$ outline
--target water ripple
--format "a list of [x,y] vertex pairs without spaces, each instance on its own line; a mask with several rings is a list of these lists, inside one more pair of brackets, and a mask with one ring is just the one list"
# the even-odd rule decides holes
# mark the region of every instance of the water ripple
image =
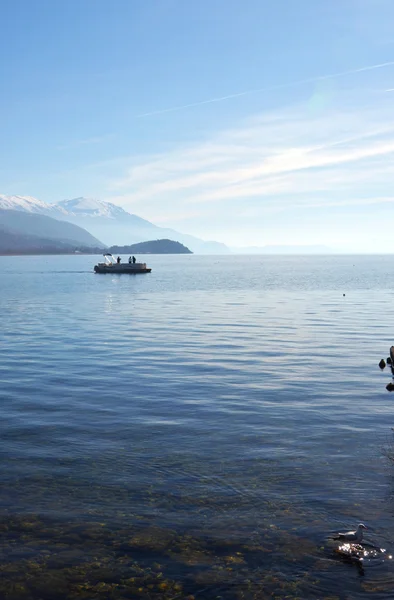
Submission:
[[[2,490],[0,504],[12,556],[20,568],[6,567],[10,584],[24,585],[21,573],[30,568],[23,555],[33,557],[44,575],[62,552],[99,556],[112,570],[116,588],[94,588],[93,563],[87,566],[85,596],[121,598],[120,588],[138,596],[118,562],[126,551],[143,572],[144,582],[163,597],[175,597],[175,585],[201,598],[271,597],[306,598],[391,598],[394,579],[391,561],[365,566],[365,576],[324,549],[325,531],[346,528],[366,519],[377,545],[392,551],[394,538],[390,469],[381,452],[392,427],[392,399],[384,388],[391,375],[376,368],[391,344],[393,313],[390,257],[150,257],[153,269],[149,278],[101,277],[91,273],[91,257],[0,257],[2,327],[0,333],[2,353],[0,371],[3,430],[0,445]],[[167,580],[178,581],[161,589],[154,564],[163,563]],[[33,587],[28,598],[39,599],[46,594]],[[60,533],[65,540],[62,551],[52,542]],[[82,558],[75,558],[75,569],[81,568]],[[85,531],[85,542],[75,528]]]

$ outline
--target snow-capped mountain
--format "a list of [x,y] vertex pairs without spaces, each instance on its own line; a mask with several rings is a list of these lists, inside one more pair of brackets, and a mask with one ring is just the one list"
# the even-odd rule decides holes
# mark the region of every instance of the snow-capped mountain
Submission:
[[26,212],[43,214],[47,214],[51,210],[49,205],[42,201],[30,196],[25,196],[13,195],[9,196],[0,194],[0,209],[7,210],[20,210]]
[[67,214],[84,216],[101,217],[113,219],[123,218],[126,214],[129,214],[120,207],[108,202],[104,202],[96,199],[80,197],[73,199],[60,201],[53,207],[58,207]]
[[53,204],[49,204],[28,196],[10,196],[0,195],[0,210],[15,210],[43,214],[59,220],[70,222],[89,231],[92,235],[108,245],[127,245],[151,240],[164,238],[179,242],[185,245],[194,252],[206,254],[228,253],[226,245],[216,242],[210,242],[170,229],[159,227],[144,219],[128,212],[114,204],[90,198],[81,197],[73,199],[64,200]]
[[50,205],[54,210],[58,209],[64,212],[68,217],[85,219],[89,218],[100,219],[109,219],[121,222],[131,222],[135,225],[139,224],[142,227],[157,227],[148,221],[136,215],[129,213],[119,206],[109,202],[105,202],[100,200],[91,198],[80,197],[78,198],[59,201],[58,203]]

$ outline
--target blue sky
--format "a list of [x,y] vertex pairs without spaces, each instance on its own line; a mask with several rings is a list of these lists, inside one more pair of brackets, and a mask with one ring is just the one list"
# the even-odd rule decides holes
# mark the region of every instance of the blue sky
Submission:
[[2,31],[0,39],[0,134],[0,193],[30,195],[49,202],[83,195],[111,201],[155,223],[235,246],[278,244],[324,244],[350,251],[392,251],[394,204],[394,44],[394,2],[390,0],[275,0],[113,0],[68,0],[62,3],[51,0],[4,0],[0,4]]

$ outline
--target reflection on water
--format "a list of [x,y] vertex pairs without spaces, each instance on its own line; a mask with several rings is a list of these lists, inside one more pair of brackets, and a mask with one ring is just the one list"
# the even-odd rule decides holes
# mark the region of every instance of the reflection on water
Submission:
[[[394,581],[391,556],[393,544],[391,470],[380,454],[392,427],[392,396],[385,391],[387,375],[376,367],[393,342],[391,264],[389,257],[252,257],[151,257],[150,277],[112,277],[92,274],[92,256],[0,259],[2,293],[0,297],[2,362],[0,368],[3,432],[0,446],[1,462],[1,594],[14,600],[66,599],[179,598],[391,598]],[[365,562],[363,576],[325,544],[329,531],[351,528],[361,520],[368,523],[367,542],[388,552]]]
[[345,543],[337,547],[336,551],[338,554],[348,558],[355,559],[359,561],[363,561],[363,564],[370,563],[377,560],[392,560],[392,555],[386,553],[386,549],[376,547],[370,544],[362,543],[357,544],[355,543]]

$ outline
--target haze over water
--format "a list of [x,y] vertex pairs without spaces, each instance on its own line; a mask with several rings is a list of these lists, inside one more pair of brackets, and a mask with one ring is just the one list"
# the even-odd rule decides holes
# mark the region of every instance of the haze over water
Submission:
[[78,598],[185,597],[191,594],[198,598],[391,598],[394,581],[392,560],[366,564],[363,577],[353,565],[337,560],[324,539],[334,531],[352,528],[361,520],[368,525],[367,539],[394,552],[392,469],[382,454],[382,447],[392,440],[394,397],[384,389],[392,377],[376,365],[393,343],[393,260],[391,256],[254,257],[146,256],[153,273],[143,276],[95,275],[92,270],[98,256],[0,257],[1,364],[0,371],[3,430],[1,438],[1,511],[5,543],[2,558],[5,586],[20,585],[10,598],[28,600],[56,597]]

